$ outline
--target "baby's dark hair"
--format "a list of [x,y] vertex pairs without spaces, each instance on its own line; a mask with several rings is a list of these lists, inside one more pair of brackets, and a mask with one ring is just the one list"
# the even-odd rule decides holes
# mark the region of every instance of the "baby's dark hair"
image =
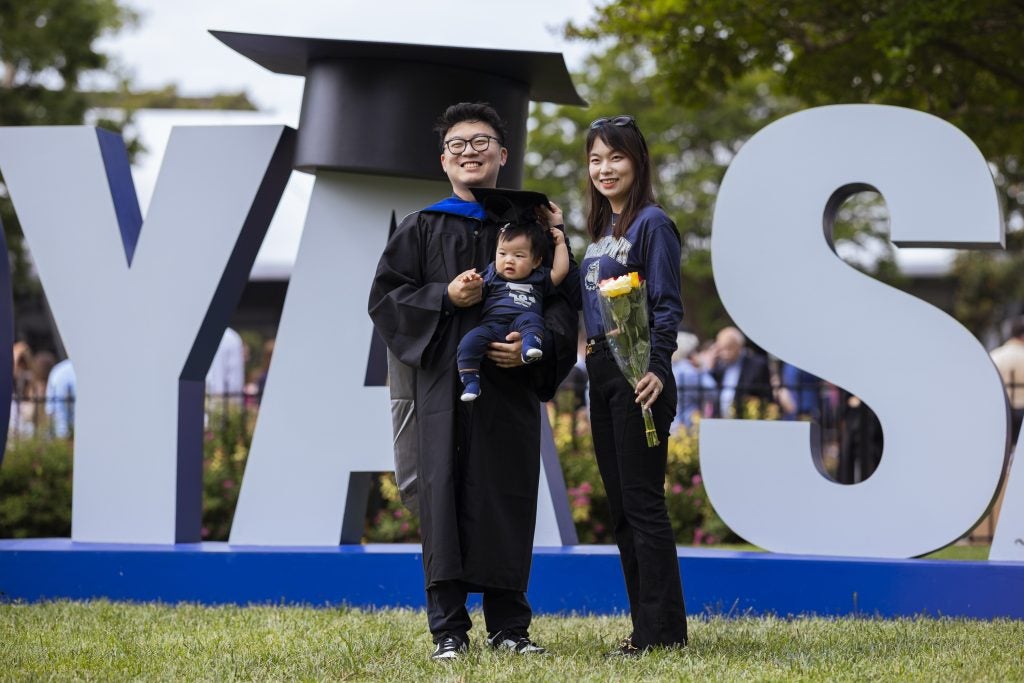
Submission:
[[505,146],[507,137],[506,125],[495,109],[485,102],[464,102],[450,105],[436,122],[433,131],[439,135],[439,145],[443,148],[445,138],[449,130],[457,124],[465,121],[486,123],[495,130],[501,146]]
[[543,258],[547,248],[547,243],[546,236],[538,224],[511,224],[511,223],[500,229],[498,236],[498,241],[499,245],[503,242],[508,241],[517,237],[524,235],[528,237],[531,249],[531,256],[534,258]]

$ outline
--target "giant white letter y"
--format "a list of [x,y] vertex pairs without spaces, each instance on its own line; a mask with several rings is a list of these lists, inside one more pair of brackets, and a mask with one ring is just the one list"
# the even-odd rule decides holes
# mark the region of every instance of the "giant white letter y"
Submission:
[[173,131],[144,226],[141,217],[121,137],[89,127],[0,128],[0,164],[77,378],[72,526],[75,541],[165,543],[198,541],[200,528],[204,378],[229,317],[234,308],[290,172],[294,132],[282,126],[177,128]]

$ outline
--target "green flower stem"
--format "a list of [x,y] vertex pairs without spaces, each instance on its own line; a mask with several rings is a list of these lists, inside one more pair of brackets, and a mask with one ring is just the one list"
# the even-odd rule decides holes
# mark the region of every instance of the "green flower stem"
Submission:
[[653,416],[651,411],[648,407],[643,407],[642,412],[645,424],[645,429],[647,445],[649,447],[657,446],[660,442],[658,438],[653,420]]

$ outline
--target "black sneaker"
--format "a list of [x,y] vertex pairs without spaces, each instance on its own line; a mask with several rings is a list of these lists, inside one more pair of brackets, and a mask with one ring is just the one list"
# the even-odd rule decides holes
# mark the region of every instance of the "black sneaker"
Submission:
[[507,631],[502,630],[488,637],[487,642],[491,649],[515,652],[517,654],[543,654],[547,652],[546,649],[538,645],[532,641],[525,635],[520,635]]
[[458,659],[468,651],[468,643],[456,636],[448,635],[443,637],[437,642],[437,646],[435,650],[431,655],[431,659],[437,661],[454,660]]
[[619,646],[605,654],[605,658],[629,658],[638,657],[643,654],[647,650],[636,647],[632,642],[631,636],[624,639]]

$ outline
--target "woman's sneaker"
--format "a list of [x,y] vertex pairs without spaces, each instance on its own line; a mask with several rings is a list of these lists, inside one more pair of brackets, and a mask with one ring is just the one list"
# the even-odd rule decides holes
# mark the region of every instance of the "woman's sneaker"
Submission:
[[605,658],[628,658],[637,657],[643,654],[647,650],[636,647],[632,641],[632,635],[622,641],[619,646],[605,654]]
[[517,654],[542,654],[546,653],[546,649],[538,645],[525,636],[502,630],[493,635],[489,636],[487,640],[488,644],[492,649],[515,652]]
[[454,660],[463,656],[468,650],[468,643],[455,636],[450,635],[442,637],[437,643],[437,647],[431,655],[431,659],[437,661]]

